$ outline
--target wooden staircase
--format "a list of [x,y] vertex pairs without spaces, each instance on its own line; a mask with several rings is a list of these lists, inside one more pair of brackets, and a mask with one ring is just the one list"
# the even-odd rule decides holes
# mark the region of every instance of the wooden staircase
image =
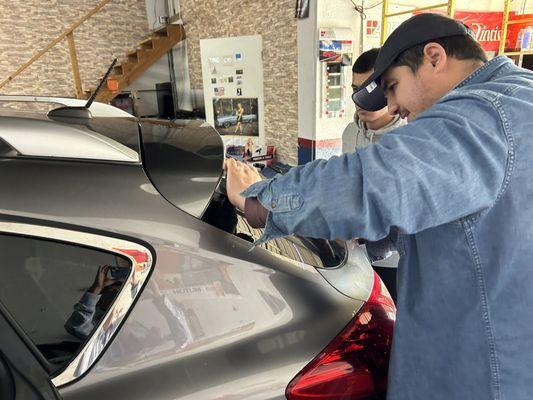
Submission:
[[[134,51],[130,52],[122,62],[116,65],[112,73],[107,80],[107,85],[103,87],[97,95],[96,100],[105,103],[109,102],[125,88],[138,78],[161,57],[171,50],[177,43],[185,39],[185,32],[182,25],[169,24],[151,33],[146,39],[142,41]],[[68,28],[39,51],[12,73],[0,82],[0,90],[57,45],[66,40],[68,47],[75,91],[77,99],[89,98],[95,89],[83,90],[74,38],[74,31],[113,0],[101,0],[94,8],[76,21]]]
[[[176,44],[185,39],[185,32],[183,26],[179,25],[167,25],[155,31],[148,37],[139,43],[137,48],[128,54],[124,60],[115,66],[113,71],[109,77],[107,85],[102,88],[96,97],[96,101],[108,103],[122,91],[137,79],[151,66],[159,59],[171,50]],[[86,98],[89,98],[95,88],[85,91]]]

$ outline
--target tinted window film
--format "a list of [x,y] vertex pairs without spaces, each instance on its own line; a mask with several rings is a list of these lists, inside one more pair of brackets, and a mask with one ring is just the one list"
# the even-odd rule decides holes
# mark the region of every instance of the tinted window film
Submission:
[[[293,236],[274,239],[260,245],[271,252],[299,262],[320,268],[330,268],[338,266],[343,262],[346,256],[346,246],[341,242],[318,239],[305,238]],[[246,219],[239,215],[236,230],[236,235],[253,243],[262,236],[263,230],[253,228],[247,223]]]
[[0,283],[0,300],[48,361],[60,368],[72,358],[100,321],[118,293],[130,270],[129,262],[112,254],[69,244],[13,235],[0,235],[0,269],[2,276]]

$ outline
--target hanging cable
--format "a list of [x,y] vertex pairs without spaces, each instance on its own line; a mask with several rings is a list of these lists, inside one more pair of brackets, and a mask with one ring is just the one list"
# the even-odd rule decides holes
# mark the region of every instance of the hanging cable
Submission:
[[354,7],[355,11],[359,13],[362,17],[363,20],[366,20],[367,17],[364,11],[372,9],[382,4],[384,2],[380,1],[378,2],[369,6],[364,6],[364,3],[361,4],[357,4],[354,0],[350,0],[350,1]]

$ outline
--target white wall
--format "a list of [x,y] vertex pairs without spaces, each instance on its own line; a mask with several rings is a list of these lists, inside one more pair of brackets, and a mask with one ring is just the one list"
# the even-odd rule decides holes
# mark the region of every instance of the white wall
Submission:
[[317,100],[315,84],[317,81],[317,72],[318,46],[317,41],[318,35],[317,16],[317,1],[310,1],[309,8],[309,17],[298,21],[297,25],[298,37],[298,136],[305,139],[314,140],[316,129],[316,116],[315,112]]
[[[354,7],[350,1],[342,0],[318,0],[317,20],[318,28],[348,28],[352,30],[352,35],[354,54],[354,60],[359,54],[359,36],[360,18]],[[315,59],[315,67],[317,70],[317,79],[315,88],[316,92],[316,98],[320,100],[315,103],[315,115],[317,119],[316,126],[316,140],[341,139],[343,131],[346,125],[353,120],[353,115],[355,111],[355,107],[350,97],[351,90],[346,90],[346,112],[343,118],[321,118],[321,88],[320,63],[317,56]],[[348,85],[351,85],[351,67],[344,67],[344,71],[348,76]],[[315,42],[315,47],[318,48],[318,33]]]
[[154,30],[158,28],[163,25],[159,21],[158,16],[168,16],[168,11],[167,0],[145,0],[147,13],[148,23],[148,30]]

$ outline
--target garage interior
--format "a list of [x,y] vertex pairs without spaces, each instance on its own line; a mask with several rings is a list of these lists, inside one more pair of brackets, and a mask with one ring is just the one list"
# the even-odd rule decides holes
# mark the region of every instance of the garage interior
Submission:
[[[319,60],[320,34],[335,36],[348,44],[346,52],[351,62],[364,51],[378,46],[393,29],[419,9],[453,14],[471,26],[490,57],[504,53],[526,68],[532,68],[533,50],[516,46],[517,36],[532,24],[533,3],[526,0],[507,1],[483,0],[471,2],[453,1],[437,4],[428,0],[414,1],[357,2],[353,0],[280,1],[270,2],[201,0],[156,0],[136,1],[116,0],[86,1],[80,4],[67,0],[53,0],[45,5],[38,1],[5,2],[0,6],[2,46],[0,94],[89,98],[114,57],[119,60],[96,100],[113,104],[139,117],[165,119],[204,118],[221,132],[229,150],[242,149],[248,139],[252,139],[258,154],[274,154],[277,161],[292,165],[341,154],[341,132],[352,119],[354,107],[350,97],[351,72],[348,63],[333,65],[340,77],[336,98],[328,99],[324,92],[326,63]],[[239,98],[246,99],[244,131],[235,133],[236,109]],[[323,112],[325,101],[339,101],[339,110],[328,115]],[[20,15],[31,17],[32,24],[20,24]],[[221,62],[210,66],[216,71],[209,71],[210,60]],[[218,123],[214,119],[221,112],[225,113]],[[503,43],[502,30],[507,36],[507,43]],[[226,53],[216,50],[229,46]],[[388,29],[382,34],[383,21]],[[247,45],[243,40],[256,39]],[[252,62],[247,68],[238,68]]]
[[[297,193],[257,191],[240,208],[230,198],[228,157],[247,162],[266,178],[321,159],[343,160],[343,132],[357,121],[356,96],[355,77],[354,62],[367,51],[379,48],[398,26],[415,15],[428,12],[449,16],[468,25],[490,60],[505,55],[516,65],[533,71],[533,0],[67,0],[16,0],[0,2],[0,89],[2,174],[9,188],[1,202],[0,249],[6,260],[2,269],[6,288],[0,291],[0,378],[8,378],[10,388],[0,384],[0,399],[23,400],[34,382],[46,382],[33,391],[51,399],[90,399],[123,389],[130,398],[344,400],[386,399],[389,357],[396,321],[398,264],[408,238],[413,249],[419,244],[403,226],[389,223],[382,235],[349,237],[282,233],[263,242],[276,212],[289,214],[314,200]],[[426,310],[428,297],[460,314],[465,326],[485,304],[456,304],[462,300],[423,289],[406,308]],[[299,223],[325,221],[330,234],[348,218],[330,207],[331,178],[319,187],[326,194]],[[411,160],[396,171],[386,163],[383,182],[432,169],[432,159],[421,167]],[[360,202],[370,211],[363,230],[382,217],[373,207],[380,192],[362,177],[360,186],[371,193]],[[475,246],[469,218],[473,213],[437,226],[470,234],[465,243]],[[83,300],[94,308],[84,324],[74,324]],[[256,226],[245,208],[253,204],[263,213],[263,226]],[[437,244],[425,253],[432,268],[437,248],[444,259],[450,255]],[[424,333],[454,337],[455,333],[420,324]],[[25,350],[19,354],[5,356],[12,342]],[[475,271],[458,268],[464,275],[484,284]],[[452,174],[468,176],[454,164],[444,164]],[[352,164],[367,172],[357,153]],[[455,289],[446,269],[433,269],[443,275]],[[398,215],[410,197],[399,198]],[[326,207],[335,220],[330,225],[324,216]],[[425,189],[421,178],[410,190]],[[425,226],[415,233],[426,234],[433,226]],[[16,362],[26,369],[17,377]],[[382,255],[374,256],[372,246],[376,244]],[[94,101],[94,119],[87,106]],[[387,115],[395,121],[408,118]],[[448,193],[450,202],[460,196]],[[424,200],[432,206],[430,192]],[[318,192],[311,183],[305,189]]]

